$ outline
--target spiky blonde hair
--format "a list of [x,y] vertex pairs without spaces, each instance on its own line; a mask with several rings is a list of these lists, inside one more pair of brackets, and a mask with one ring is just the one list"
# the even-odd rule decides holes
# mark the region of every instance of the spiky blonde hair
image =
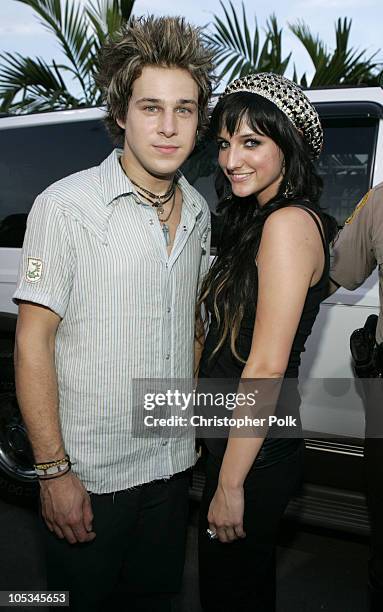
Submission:
[[198,85],[199,95],[199,129],[203,130],[207,125],[208,115],[207,106],[212,91],[213,67],[213,52],[203,44],[200,28],[192,26],[180,17],[149,17],[132,18],[118,34],[104,44],[99,54],[99,68],[95,79],[103,94],[107,109],[106,123],[110,132],[117,140],[124,131],[116,123],[117,119],[124,121],[126,116],[134,82],[141,74],[145,66],[173,67],[187,70]]

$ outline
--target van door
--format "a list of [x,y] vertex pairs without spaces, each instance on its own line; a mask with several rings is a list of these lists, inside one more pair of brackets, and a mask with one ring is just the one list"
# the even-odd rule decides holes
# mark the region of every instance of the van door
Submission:
[[[331,437],[345,436],[355,439],[364,439],[364,416],[362,402],[356,390],[351,364],[349,341],[352,330],[363,326],[369,314],[378,312],[379,300],[377,271],[362,286],[352,293],[342,288],[324,301],[303,355],[300,373],[302,394],[302,419],[304,428],[310,437],[318,433]],[[325,131],[325,146],[318,164],[318,169],[324,181],[324,187],[321,205],[337,219],[338,227],[342,226],[363,196],[373,184],[373,173],[379,128],[381,121],[382,107],[374,103],[345,103],[329,104],[317,104]]]

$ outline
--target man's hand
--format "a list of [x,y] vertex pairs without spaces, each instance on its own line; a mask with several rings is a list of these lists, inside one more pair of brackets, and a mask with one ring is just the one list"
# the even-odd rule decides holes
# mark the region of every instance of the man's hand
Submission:
[[244,497],[243,487],[239,487],[234,489],[228,489],[219,484],[210,505],[208,516],[209,527],[212,531],[216,532],[219,540],[224,543],[232,542],[237,539],[246,537],[243,527]]
[[49,529],[53,532],[61,539],[65,539],[71,544],[89,542],[93,540],[97,536],[92,530],[93,514],[89,495],[80,480],[70,470],[68,473],[60,477],[47,480],[40,480],[40,484],[41,488],[40,493],[43,517]]

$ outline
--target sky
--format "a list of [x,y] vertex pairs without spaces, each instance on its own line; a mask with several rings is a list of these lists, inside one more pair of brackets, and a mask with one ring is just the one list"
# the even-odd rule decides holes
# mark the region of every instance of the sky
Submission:
[[[287,28],[287,23],[295,23],[302,18],[309,26],[313,33],[317,33],[330,49],[335,46],[334,24],[339,17],[348,17],[352,19],[351,44],[354,48],[366,49],[369,55],[379,50],[377,57],[383,63],[383,40],[382,36],[383,8],[383,0],[283,0],[265,1],[243,0],[250,25],[256,15],[259,28],[262,31],[270,14],[274,12],[284,31],[283,44],[283,57],[292,51],[292,59],[285,76],[292,76],[293,62],[297,65],[298,76],[305,72],[312,73],[312,65],[302,45]],[[0,0],[0,51],[18,52],[25,56],[42,56],[47,62],[51,59],[60,60],[62,56],[59,48],[53,37],[39,22],[31,8],[16,0]],[[193,24],[204,25],[212,21],[214,14],[222,17],[223,13],[219,0],[147,0],[135,0],[134,15],[152,13],[159,15],[183,15]],[[241,11],[241,1],[232,0],[239,16]],[[71,0],[77,3],[85,3],[89,0]]]

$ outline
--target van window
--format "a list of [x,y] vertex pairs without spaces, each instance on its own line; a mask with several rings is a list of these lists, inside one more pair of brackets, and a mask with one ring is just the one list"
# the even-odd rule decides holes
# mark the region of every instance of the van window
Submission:
[[220,230],[220,217],[215,213],[218,202],[215,186],[215,179],[218,166],[217,160],[218,156],[218,149],[216,143],[211,140],[207,139],[198,144],[192,154],[183,165],[181,169],[188,181],[201,193],[208,203],[211,213],[212,229],[211,246],[215,248],[219,242]]
[[322,119],[324,130],[324,149],[317,163],[317,169],[323,180],[324,186],[321,202],[322,207],[336,218],[339,226],[343,226],[345,221],[362,197],[370,188],[372,180],[372,169],[377,135],[378,121],[369,119],[338,119]]
[[[26,218],[36,196],[53,182],[74,172],[99,164],[111,151],[113,146],[101,120],[90,120],[78,122],[44,125],[0,130],[0,150],[7,153],[0,158],[0,247],[21,247],[25,230]],[[340,118],[322,119],[325,135],[325,145],[317,166],[325,184],[321,202],[323,207],[337,219],[338,225],[342,225],[360,199],[371,185],[372,169],[377,133],[378,121],[371,119]],[[216,247],[219,240],[220,218],[215,215],[217,200],[214,182],[217,166],[217,148],[214,142],[206,141],[199,144],[191,156],[182,167],[186,177],[206,199],[212,212],[212,246]]]
[[[337,219],[338,225],[342,226],[358,202],[371,186],[373,161],[377,135],[378,123],[376,119],[340,118],[333,119],[321,119],[324,130],[324,146],[323,151],[317,163],[317,169],[323,180],[324,186],[321,201],[322,207]],[[214,184],[217,165],[217,147],[212,141],[199,145],[182,168],[187,178],[206,199],[212,212],[212,246],[216,247],[219,240],[219,218],[215,214],[217,203],[217,198]]]
[[70,174],[98,164],[112,151],[113,145],[101,120],[90,120],[79,122],[43,125],[27,127],[0,129],[0,220],[0,247],[21,247],[25,231],[26,219],[36,196],[52,183]]

